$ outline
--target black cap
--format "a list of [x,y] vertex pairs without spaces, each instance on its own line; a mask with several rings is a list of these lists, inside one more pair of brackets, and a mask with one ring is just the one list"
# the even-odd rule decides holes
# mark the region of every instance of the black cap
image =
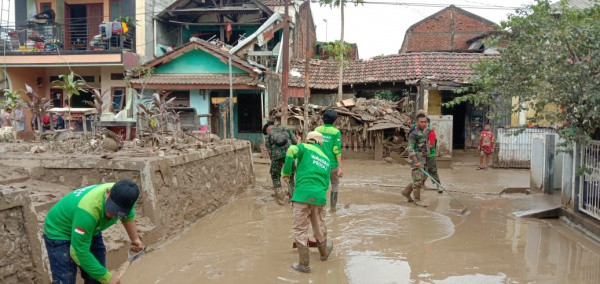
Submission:
[[269,134],[267,132],[267,128],[272,125],[274,125],[274,122],[272,121],[268,121],[268,122],[264,124],[266,125],[264,125],[262,130],[264,135],[265,135]]
[[110,193],[108,198],[105,204],[105,211],[114,215],[121,219],[125,219],[133,207],[139,196],[139,189],[136,183],[128,179],[123,179],[114,184],[114,186],[110,189]]
[[332,124],[337,120],[338,116],[337,112],[334,110],[330,109],[323,111],[323,122],[326,124]]

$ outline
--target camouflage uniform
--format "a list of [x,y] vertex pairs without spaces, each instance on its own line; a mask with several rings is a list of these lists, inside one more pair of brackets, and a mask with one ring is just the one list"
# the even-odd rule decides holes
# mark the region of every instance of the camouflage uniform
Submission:
[[[283,126],[276,126],[285,128],[289,135],[289,139],[290,143],[282,146],[276,145],[273,140],[271,136],[272,132],[266,135],[265,140],[265,145],[269,153],[271,161],[270,172],[271,177],[275,188],[281,188],[281,173],[285,160],[287,149],[290,147],[288,146],[297,144],[297,140],[293,134],[290,130]],[[295,167],[294,165],[288,187],[290,194],[290,196],[293,191],[294,185],[294,179]]]
[[417,161],[421,163],[421,168],[425,168],[428,154],[427,143],[428,145],[428,129],[422,130],[418,129],[411,132],[408,139],[409,143],[408,150],[410,157],[415,156],[417,160],[411,161],[412,175],[412,182],[407,185],[402,193],[405,196],[410,200],[410,194],[413,193],[415,200],[420,201],[420,192],[425,180],[424,175],[420,169],[415,166]]

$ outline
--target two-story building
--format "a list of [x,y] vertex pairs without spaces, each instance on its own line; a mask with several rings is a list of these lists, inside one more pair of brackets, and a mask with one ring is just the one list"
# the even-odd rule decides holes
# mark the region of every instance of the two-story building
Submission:
[[[138,28],[135,23],[136,15],[136,0],[24,0],[15,2],[15,25],[8,34],[10,43],[2,60],[5,67],[10,89],[14,90],[25,89],[26,84],[32,87],[40,94],[50,98],[53,106],[58,108],[66,106],[67,100],[61,89],[53,81],[58,80],[59,75],[68,74],[72,71],[86,82],[88,88],[79,95],[72,98],[71,107],[76,108],[89,107],[85,101],[92,101],[91,88],[99,89],[103,95],[109,94],[113,106],[107,113],[115,114],[127,109],[131,109],[132,98],[127,89],[124,79],[126,70],[134,68],[139,64],[136,49]],[[134,120],[133,114],[127,110],[119,116],[121,120]]]

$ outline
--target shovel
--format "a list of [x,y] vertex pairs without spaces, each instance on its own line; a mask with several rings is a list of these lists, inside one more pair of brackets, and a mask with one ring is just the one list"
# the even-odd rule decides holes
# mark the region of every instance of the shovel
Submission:
[[458,199],[453,195],[446,189],[436,180],[428,173],[422,168],[419,169],[436,184],[445,192],[452,198],[459,203],[459,204],[464,207],[460,210],[460,214],[463,215],[464,215],[468,208],[465,204],[464,204]]
[[131,263],[136,260],[143,255],[146,251],[146,247],[145,246],[142,250],[132,255],[132,252],[131,247],[128,251],[128,257],[126,261],[121,265],[117,271],[117,275],[119,279],[122,278],[122,277],[127,270]]

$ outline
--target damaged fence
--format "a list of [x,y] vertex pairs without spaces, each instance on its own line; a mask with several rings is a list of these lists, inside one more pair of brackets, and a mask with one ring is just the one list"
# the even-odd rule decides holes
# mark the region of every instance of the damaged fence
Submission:
[[579,209],[583,212],[599,220],[600,220],[600,141],[591,141],[584,150],[582,160],[583,166],[586,170],[583,176],[582,189],[579,200]]
[[[309,113],[308,122],[304,121],[303,113],[305,109],[301,106],[289,106],[288,126],[297,136],[301,136],[304,127],[308,127],[309,131],[322,124],[322,112],[328,109],[334,109],[338,114],[338,118],[334,124],[342,133],[343,152],[347,155],[358,157],[381,159],[388,156],[392,153],[401,154],[405,151],[407,145],[406,138],[410,125],[410,113],[411,109],[405,98],[397,102],[378,99],[369,99],[360,98],[356,100],[345,100],[334,107],[327,108],[321,106],[309,105]],[[269,119],[281,123],[281,109],[273,109],[270,113]]]
[[531,156],[531,147],[533,135],[537,133],[551,133],[556,132],[552,129],[546,128],[529,128],[525,129],[517,128],[499,128],[497,134],[496,140],[497,148],[497,154],[495,163],[495,167],[502,168],[530,168]]

